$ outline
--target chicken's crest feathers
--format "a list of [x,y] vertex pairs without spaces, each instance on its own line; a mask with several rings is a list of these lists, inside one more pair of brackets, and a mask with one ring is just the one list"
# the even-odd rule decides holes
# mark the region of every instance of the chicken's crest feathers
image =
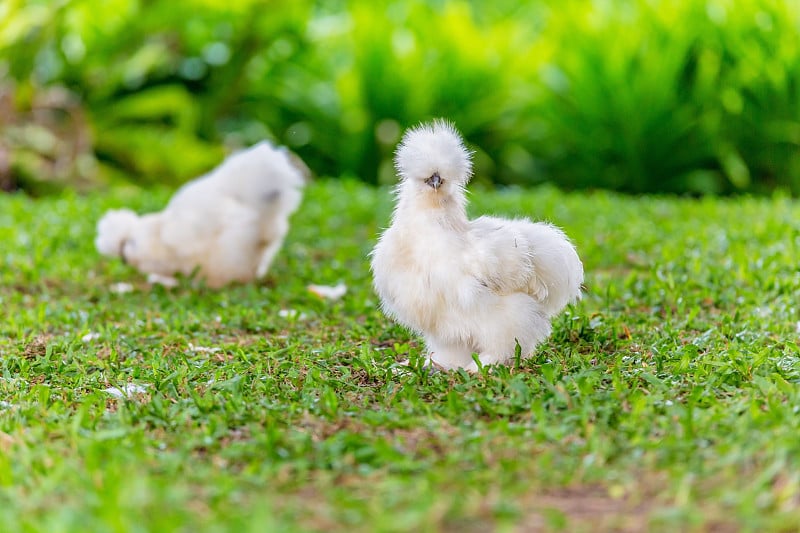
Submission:
[[469,181],[472,171],[471,152],[465,147],[462,137],[451,122],[443,119],[437,119],[431,123],[420,125],[410,129],[405,133],[395,153],[395,167],[402,180],[425,179],[438,172],[445,180],[452,180],[462,187]]

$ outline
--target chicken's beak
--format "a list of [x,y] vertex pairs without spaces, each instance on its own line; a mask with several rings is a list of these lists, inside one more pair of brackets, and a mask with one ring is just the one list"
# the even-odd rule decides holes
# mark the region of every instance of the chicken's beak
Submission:
[[432,187],[436,192],[438,189],[441,185],[443,181],[437,171],[432,176],[425,180],[425,183]]
[[128,264],[128,261],[125,252],[125,248],[128,242],[128,239],[124,239],[120,244],[119,251],[119,256],[124,264]]

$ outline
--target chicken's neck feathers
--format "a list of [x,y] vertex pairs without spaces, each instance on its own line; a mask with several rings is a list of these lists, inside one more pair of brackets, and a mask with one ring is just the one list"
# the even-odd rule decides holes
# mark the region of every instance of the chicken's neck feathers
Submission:
[[398,200],[393,217],[395,223],[407,226],[437,226],[450,231],[467,232],[469,228],[469,222],[466,211],[466,201],[463,195],[454,195],[438,197],[432,194],[406,194],[401,191],[398,196]]

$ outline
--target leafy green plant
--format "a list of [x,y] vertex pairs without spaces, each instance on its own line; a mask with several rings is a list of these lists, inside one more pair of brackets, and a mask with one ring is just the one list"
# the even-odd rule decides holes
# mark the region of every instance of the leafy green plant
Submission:
[[[266,138],[293,148],[318,175],[350,175],[371,183],[392,182],[391,154],[404,127],[441,115],[451,119],[465,134],[475,154],[477,180],[508,184],[556,183],[565,187],[603,187],[631,192],[726,193],[780,189],[800,192],[800,61],[796,36],[800,29],[800,5],[790,0],[651,0],[496,2],[337,2],[235,0],[221,4],[204,1],[79,0],[63,3],[12,0],[4,3],[0,34],[0,70],[8,71],[14,104],[23,116],[31,110],[35,96],[51,85],[68,88],[79,102],[92,134],[91,151],[101,178],[132,176],[141,183],[180,183],[217,163],[224,151]],[[5,151],[18,145],[4,139]]]
[[[551,179],[570,188],[598,186],[634,192],[657,191],[707,193],[723,193],[780,186],[795,192],[799,190],[797,129],[800,125],[797,79],[800,74],[800,50],[796,41],[799,15],[795,4],[778,0],[742,0],[733,2],[616,2],[597,4],[587,11],[585,2],[569,2],[552,14],[540,44],[547,59],[539,74],[547,92],[533,104],[527,117],[534,126],[527,132],[532,153],[543,169],[537,179]],[[551,45],[558,41],[570,44],[556,48]]]
[[[274,1],[267,3],[245,0],[219,4],[202,1],[162,2],[78,0],[60,4],[40,1],[7,3],[6,23],[0,31],[0,50],[12,77],[17,80],[16,92],[21,95],[34,94],[50,83],[64,85],[79,97],[92,125],[94,151],[102,173],[108,176],[133,175],[141,183],[173,183],[191,178],[219,162],[223,154],[217,121],[228,116],[245,89],[247,66],[263,46],[285,33],[294,32],[307,7],[302,3]],[[248,138],[231,140],[235,146],[253,141],[252,133]],[[257,141],[266,136],[264,131],[258,132]],[[16,103],[25,108],[24,100]]]
[[[503,145],[508,136],[497,124],[513,111],[511,103],[516,81],[507,74],[522,68],[533,37],[533,30],[526,24],[508,19],[493,20],[487,25],[479,24],[472,9],[464,1],[436,5],[420,0],[387,6],[382,3],[355,3],[345,9],[322,13],[309,23],[306,48],[299,52],[295,65],[277,78],[278,87],[254,86],[255,93],[247,99],[252,116],[270,116],[271,110],[259,102],[270,101],[288,112],[284,120],[290,124],[283,139],[314,167],[336,175],[345,173],[369,182],[393,180],[391,169],[391,154],[405,127],[438,116],[450,117],[478,146],[488,151]],[[491,176],[492,159],[481,151],[480,168]]]

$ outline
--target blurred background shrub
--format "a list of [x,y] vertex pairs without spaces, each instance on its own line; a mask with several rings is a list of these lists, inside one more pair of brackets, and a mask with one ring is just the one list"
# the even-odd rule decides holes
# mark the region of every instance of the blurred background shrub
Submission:
[[477,180],[506,184],[554,183],[565,188],[601,187],[631,192],[719,193],[764,192],[779,188],[800,194],[800,3],[796,0],[562,0],[428,1],[182,0],[2,0],[0,14],[0,187],[43,193],[65,186],[86,187],[124,179],[142,184],[182,182],[216,165],[227,151],[267,138],[290,147],[320,176],[352,175],[371,183],[392,182],[391,154],[405,127],[433,117],[446,116],[457,124],[475,151]]

